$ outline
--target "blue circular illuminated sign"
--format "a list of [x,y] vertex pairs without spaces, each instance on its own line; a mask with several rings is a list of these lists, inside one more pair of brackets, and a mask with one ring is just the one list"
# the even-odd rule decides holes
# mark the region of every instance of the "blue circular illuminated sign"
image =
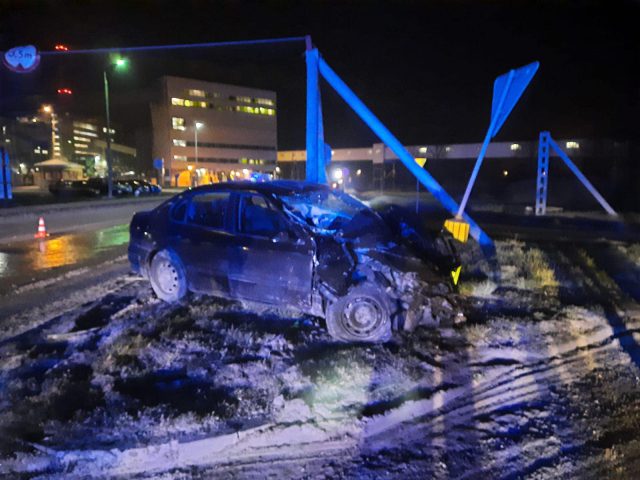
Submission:
[[3,62],[6,67],[12,71],[18,73],[28,73],[36,69],[40,61],[40,56],[36,48],[31,45],[23,46],[15,47],[5,52],[3,56]]

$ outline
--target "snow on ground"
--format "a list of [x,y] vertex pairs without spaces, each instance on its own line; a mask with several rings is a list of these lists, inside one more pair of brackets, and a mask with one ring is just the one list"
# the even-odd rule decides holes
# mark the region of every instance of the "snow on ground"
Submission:
[[184,305],[170,306],[157,300],[146,282],[127,274],[101,286],[83,301],[64,301],[47,317],[42,310],[20,317],[24,327],[5,331],[0,346],[0,474],[45,478],[89,477],[152,478],[420,478],[638,478],[640,473],[640,318],[632,280],[637,273],[637,244],[538,244],[510,241],[498,243],[496,270],[467,253],[470,267],[460,288],[469,321],[454,327],[402,333],[383,346],[333,343],[319,320],[278,310],[194,296]]

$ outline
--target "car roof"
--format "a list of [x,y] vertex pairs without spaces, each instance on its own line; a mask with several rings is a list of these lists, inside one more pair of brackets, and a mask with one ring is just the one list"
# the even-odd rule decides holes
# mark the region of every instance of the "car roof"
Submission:
[[276,181],[262,182],[239,181],[225,182],[197,187],[190,190],[193,192],[205,192],[209,191],[213,192],[222,190],[245,191],[252,191],[266,194],[285,195],[317,191],[325,191],[330,188],[326,185],[318,184],[304,181],[284,180],[274,180]]

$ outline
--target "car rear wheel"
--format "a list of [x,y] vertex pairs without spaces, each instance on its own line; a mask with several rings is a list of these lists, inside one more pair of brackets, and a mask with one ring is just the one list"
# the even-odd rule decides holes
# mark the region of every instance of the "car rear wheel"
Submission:
[[328,306],[325,317],[328,330],[331,336],[340,341],[353,342],[383,342],[391,339],[391,330],[390,309],[388,299],[383,290],[375,285],[367,283],[351,288],[345,296],[339,298]]
[[179,258],[173,253],[166,250],[162,250],[155,255],[151,262],[149,273],[150,282],[154,291],[159,298],[170,303],[176,302],[182,299],[187,293],[187,284],[183,266]]

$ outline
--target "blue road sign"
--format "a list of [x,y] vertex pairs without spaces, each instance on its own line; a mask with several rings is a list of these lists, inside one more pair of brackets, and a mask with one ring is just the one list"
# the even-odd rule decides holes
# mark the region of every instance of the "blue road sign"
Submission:
[[473,187],[491,139],[497,134],[539,68],[539,63],[537,61],[522,67],[510,71],[496,78],[494,82],[494,90],[493,95],[491,121],[473,170],[467,185],[464,195],[457,212],[456,217],[461,218],[468,202],[471,191]]
[[497,77],[494,83],[491,120],[492,129],[491,134],[491,138],[495,137],[511,112],[526,89],[539,67],[539,62],[536,61]]

